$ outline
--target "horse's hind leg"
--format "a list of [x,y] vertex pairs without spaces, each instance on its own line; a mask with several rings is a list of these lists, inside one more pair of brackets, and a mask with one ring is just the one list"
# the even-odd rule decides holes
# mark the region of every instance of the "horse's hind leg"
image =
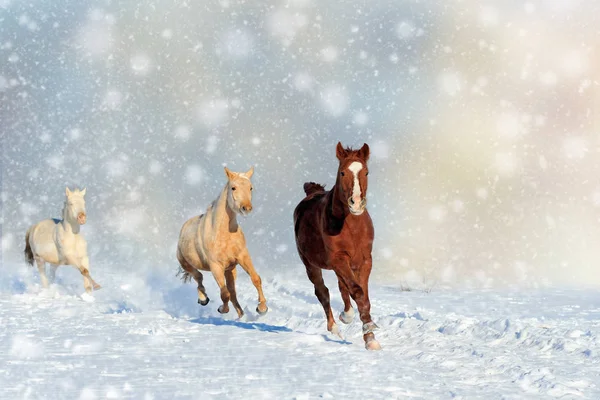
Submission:
[[334,319],[330,305],[330,298],[329,291],[324,282],[321,268],[312,266],[305,263],[308,277],[313,284],[315,289],[315,293],[324,310],[327,320],[327,328],[329,332],[338,336],[343,339],[340,331]]
[[203,285],[203,277],[202,273],[185,260],[178,251],[177,253],[177,257],[182,269],[189,275],[192,276],[197,283],[198,299],[198,303],[205,307],[208,304],[210,300],[206,294],[205,289]]
[[45,265],[45,261],[41,258],[39,257],[35,257],[36,264],[39,272],[42,285],[44,288],[48,288],[49,285],[48,280],[46,274]]
[[198,301],[198,303],[202,305],[202,306],[206,306],[209,302],[210,300],[206,294],[206,291],[204,286],[203,285],[203,276],[201,272],[195,269],[196,273],[193,276],[197,283]]
[[225,271],[225,275],[226,285],[228,289],[230,296],[231,302],[235,309],[240,319],[243,315],[243,311],[238,301],[236,291],[235,283],[236,279],[236,274],[237,276],[235,265],[232,269]]
[[50,273],[48,277],[50,283],[54,283],[56,278],[56,273],[58,266],[57,264],[51,264]]
[[348,324],[352,322],[355,314],[351,304],[349,290],[345,283],[342,279],[338,279],[338,284],[339,288],[344,304],[344,312],[340,313],[339,318],[343,323]]

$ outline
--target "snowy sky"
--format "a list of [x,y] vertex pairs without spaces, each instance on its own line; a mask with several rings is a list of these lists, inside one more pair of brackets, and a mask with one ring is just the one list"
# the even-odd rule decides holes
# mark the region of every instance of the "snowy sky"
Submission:
[[225,183],[224,165],[239,172],[255,165],[254,213],[241,221],[258,271],[264,275],[300,267],[293,240],[292,211],[303,195],[302,184],[309,179],[332,186],[336,170],[335,143],[371,146],[369,209],[376,227],[374,279],[414,285],[575,284],[600,284],[597,265],[600,260],[600,189],[598,160],[598,52],[600,3],[567,0],[480,2],[475,0],[387,1],[159,1],[148,2],[0,0],[0,129],[2,137],[3,258],[20,260],[26,228],[41,219],[60,216],[65,185],[87,187],[88,223],[84,228],[92,264],[110,260],[115,267],[176,270],[175,247],[180,226],[187,218],[203,212]]

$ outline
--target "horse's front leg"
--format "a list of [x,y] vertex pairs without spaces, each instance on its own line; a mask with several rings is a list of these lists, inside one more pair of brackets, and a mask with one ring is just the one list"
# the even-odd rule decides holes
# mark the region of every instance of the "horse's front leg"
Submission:
[[375,350],[380,349],[380,345],[375,339],[373,331],[379,328],[372,320],[370,313],[371,306],[369,296],[368,284],[370,275],[372,268],[372,259],[370,255],[365,260],[363,264],[357,273],[359,282],[359,284],[363,290],[364,296],[364,303],[362,311],[359,309],[361,320],[363,323],[363,336],[367,349]]
[[231,302],[233,305],[240,319],[243,315],[243,311],[238,301],[237,296],[235,284],[237,275],[236,270],[235,266],[225,272],[226,285],[229,291],[230,295]]
[[224,314],[228,313],[229,311],[230,292],[229,291],[226,284],[225,273],[225,267],[217,263],[212,263],[214,264],[210,264],[210,269],[212,273],[214,278],[220,289],[221,300],[223,304],[218,307],[218,312]]
[[[93,290],[97,290],[101,289],[101,285],[94,281],[89,272],[89,259],[87,255],[83,257],[82,256],[81,264],[83,268],[82,276],[83,275],[88,278],[92,286]],[[80,268],[81,272],[82,268]]]
[[301,256],[306,268],[307,275],[314,287],[315,294],[323,308],[327,319],[327,330],[333,334],[336,335],[342,339],[344,339],[334,319],[331,308],[329,291],[323,280],[322,269],[311,264],[302,256]]
[[84,281],[84,285],[85,291],[89,293],[93,290],[97,290],[101,288],[101,286],[93,280],[89,272],[89,257],[85,256],[77,260],[72,257],[67,257],[67,264],[72,265],[79,269],[80,272],[83,277]]
[[[361,268],[360,275],[356,277],[350,266],[350,261],[348,257],[344,256],[340,256],[333,260],[333,268],[339,280],[343,281],[348,289],[353,300],[356,302],[363,325],[363,337],[365,341],[365,347],[370,350],[379,350],[381,347],[374,337],[373,331],[378,328],[373,321],[370,314],[370,302],[368,296],[368,279],[372,263],[367,261]],[[361,284],[361,278],[364,279],[365,285]]]
[[244,249],[240,255],[238,260],[241,267],[247,272],[250,277],[252,282],[256,289],[258,293],[258,305],[256,310],[260,315],[265,314],[268,310],[266,303],[266,299],[263,293],[262,286],[262,282],[260,277],[256,271],[254,267],[250,256],[247,250],[248,249]]

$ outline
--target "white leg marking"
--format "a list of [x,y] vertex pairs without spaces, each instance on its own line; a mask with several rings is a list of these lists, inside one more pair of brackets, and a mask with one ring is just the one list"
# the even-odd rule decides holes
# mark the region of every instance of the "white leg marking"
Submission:
[[351,323],[354,318],[355,314],[354,310],[355,309],[351,308],[350,309],[348,312],[342,311],[339,317],[342,322],[346,324],[347,324]]

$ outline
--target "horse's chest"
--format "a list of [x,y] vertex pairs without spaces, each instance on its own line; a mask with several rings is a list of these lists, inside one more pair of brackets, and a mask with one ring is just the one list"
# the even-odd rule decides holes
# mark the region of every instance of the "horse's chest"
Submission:
[[367,240],[355,240],[351,237],[349,238],[337,238],[326,243],[327,252],[330,258],[336,258],[341,253],[348,257],[352,265],[362,265],[365,259],[370,255],[371,249],[370,245],[371,241]]
[[208,244],[205,254],[209,260],[217,262],[224,265],[235,264],[239,255],[245,247],[244,239],[239,235],[227,235],[229,236],[218,238],[221,240],[215,240],[206,244]]
[[57,247],[62,255],[69,254],[84,254],[86,251],[86,242],[81,236],[67,233],[58,234]]

